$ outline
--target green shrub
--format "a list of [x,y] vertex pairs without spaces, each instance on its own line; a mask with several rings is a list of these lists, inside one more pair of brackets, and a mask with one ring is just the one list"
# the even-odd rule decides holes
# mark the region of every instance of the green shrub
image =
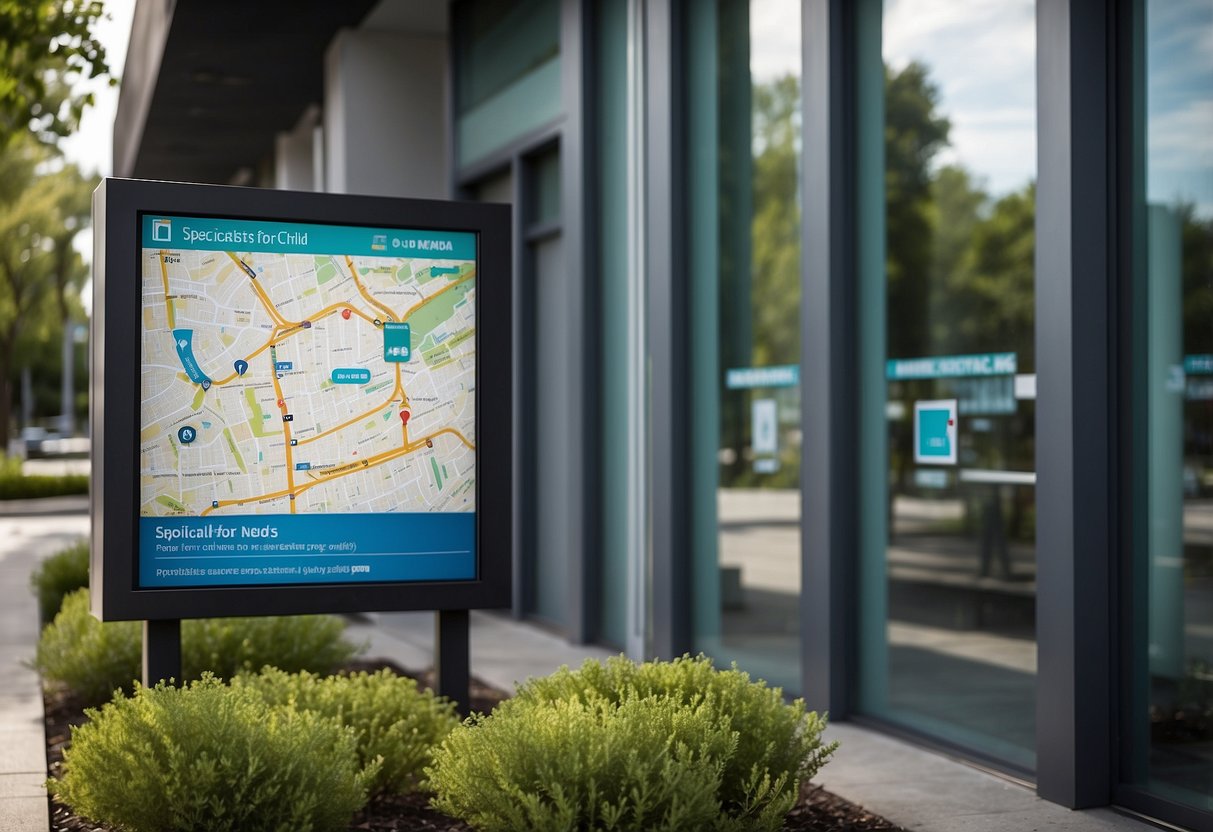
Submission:
[[[594,830],[686,832],[723,828],[718,793],[724,763],[735,750],[736,736],[723,731],[705,705],[686,706],[664,697],[633,698],[615,704],[602,699],[586,702],[575,700],[545,702],[534,699],[505,701],[489,716],[477,715],[453,731],[436,751],[428,774],[435,790],[434,807],[487,832]],[[778,830],[782,816],[760,828]]]
[[[182,673],[186,679],[197,679],[207,670],[223,678],[271,664],[288,671],[308,670],[327,674],[356,655],[361,650],[343,637],[344,624],[335,616],[290,616],[278,617],[186,620],[182,626]],[[60,612],[40,636],[34,665],[46,680],[62,683],[89,704],[99,704],[109,699],[115,690],[132,691],[134,681],[141,676],[141,631],[138,622],[99,622],[89,613],[88,590],[79,590],[66,596]]]
[[[479,717],[452,732],[436,755],[429,773],[438,808],[487,830],[528,829],[654,829],[777,830],[798,797],[800,781],[812,777],[837,747],[820,741],[825,720],[806,710],[801,699],[786,705],[780,691],[752,681],[738,669],[719,671],[703,656],[638,665],[620,656],[604,663],[588,660],[577,672],[564,668],[548,677],[530,680],[488,717]],[[713,771],[708,795],[702,792],[706,770]],[[680,733],[682,726],[694,723],[694,733]]]
[[88,586],[89,544],[87,540],[83,540],[56,553],[43,561],[31,576],[31,584],[38,599],[42,624],[48,624],[59,611],[65,595],[80,588]]
[[290,706],[332,718],[353,729],[357,738],[359,761],[364,766],[380,757],[382,766],[377,777],[368,786],[372,794],[387,792],[404,793],[424,786],[423,769],[430,761],[432,750],[459,722],[454,705],[428,691],[420,691],[415,680],[397,675],[385,669],[373,674],[359,673],[322,678],[306,672],[293,674],[266,667],[260,674],[240,674],[231,681],[234,686],[256,691],[269,705]]
[[780,689],[767,687],[764,682],[753,682],[747,674],[737,669],[717,670],[708,657],[693,657],[685,656],[671,662],[635,663],[622,656],[602,662],[587,660],[576,672],[566,667],[547,677],[529,680],[518,689],[517,699],[541,701],[576,700],[588,703],[602,698],[615,703],[629,697],[667,696],[685,705],[701,701],[722,727],[738,735],[737,750],[727,762],[720,797],[724,813],[739,818],[754,801],[754,790],[764,783],[771,784],[765,798],[772,802],[794,804],[801,782],[811,778],[835,750],[837,743],[823,745],[821,738],[826,719],[806,710],[803,700],[785,703]]
[[87,494],[89,486],[89,477],[85,475],[23,475],[21,460],[0,455],[0,500],[27,499],[68,495]]
[[131,691],[135,679],[139,678],[141,663],[141,635],[139,622],[113,622],[103,625],[89,613],[89,590],[81,589],[64,596],[60,611],[43,630],[38,643],[34,664],[45,679],[63,683],[88,704],[98,704],[108,700],[118,688]]
[[139,688],[133,698],[120,698],[98,711],[89,711],[90,721],[72,731],[72,743],[65,753],[63,778],[48,782],[52,794],[79,815],[132,832],[195,832],[259,832],[263,830],[343,830],[366,801],[366,783],[375,771],[358,769],[353,732],[317,714],[270,706],[254,693],[228,687],[209,675],[187,687]]
[[270,665],[288,672],[309,671],[328,675],[365,649],[344,639],[345,624],[340,617],[329,615],[313,615],[185,620],[182,625],[182,659],[184,676],[191,679],[200,677],[203,671],[211,671],[222,678],[230,678],[241,672],[252,671]]

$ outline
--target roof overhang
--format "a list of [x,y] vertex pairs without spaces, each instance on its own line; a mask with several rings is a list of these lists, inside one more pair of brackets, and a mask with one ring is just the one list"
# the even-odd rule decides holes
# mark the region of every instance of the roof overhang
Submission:
[[310,105],[323,100],[325,50],[340,29],[359,25],[375,4],[375,0],[300,0],[296,2],[193,2],[186,0],[138,0],[114,127],[114,171],[116,176],[210,183],[229,183],[241,169],[253,169],[272,152],[276,135],[293,128]]

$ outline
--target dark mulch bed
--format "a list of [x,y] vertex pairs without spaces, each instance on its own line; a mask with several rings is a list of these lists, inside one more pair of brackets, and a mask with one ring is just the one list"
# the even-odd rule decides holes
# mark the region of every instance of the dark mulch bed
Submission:
[[[799,801],[788,816],[784,826],[785,832],[906,832],[902,828],[812,784],[804,784]],[[383,797],[374,801],[356,817],[350,827],[351,832],[472,832],[471,827],[437,812],[429,807],[425,795]],[[81,702],[61,692],[47,692],[45,697],[48,774],[55,777],[61,769],[64,748],[70,740],[70,726],[82,724],[85,720]],[[51,800],[50,832],[113,832],[110,828],[81,819]],[[488,712],[508,694],[472,678],[469,704],[473,711]],[[411,673],[390,662],[377,660],[352,662],[346,669],[352,672],[377,670],[386,666],[399,674],[417,678],[421,686],[430,687],[432,673]]]

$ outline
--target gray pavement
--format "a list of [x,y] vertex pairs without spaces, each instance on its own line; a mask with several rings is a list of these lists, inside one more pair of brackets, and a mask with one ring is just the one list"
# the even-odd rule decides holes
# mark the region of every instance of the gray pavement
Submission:
[[[1035,830],[1084,832],[1148,830],[1152,827],[1107,810],[1073,812],[1038,799],[1029,789],[948,758],[858,726],[840,723],[829,727],[827,736],[842,741],[842,747],[817,778],[827,789],[911,829],[932,832]],[[44,832],[48,827],[42,709],[38,678],[22,664],[32,656],[37,634],[37,607],[28,589],[28,576],[38,561],[88,532],[86,504],[79,500],[25,506],[32,514],[15,514],[12,504],[0,512],[0,691],[0,832]],[[564,664],[576,667],[585,657],[604,658],[612,652],[599,647],[572,645],[545,630],[495,614],[476,612],[471,617],[471,671],[488,683],[508,690],[528,677],[547,674]],[[351,638],[368,641],[368,658],[386,658],[415,671],[433,663],[433,613],[379,613],[349,624]]]
[[49,826],[48,801],[43,784],[46,778],[44,715],[38,676],[24,664],[32,658],[38,634],[38,607],[29,587],[29,576],[39,560],[61,549],[88,533],[88,518],[81,510],[87,504],[72,498],[56,501],[41,501],[23,508],[33,514],[15,515],[16,506],[0,503],[4,510],[0,514],[0,832],[46,832]]

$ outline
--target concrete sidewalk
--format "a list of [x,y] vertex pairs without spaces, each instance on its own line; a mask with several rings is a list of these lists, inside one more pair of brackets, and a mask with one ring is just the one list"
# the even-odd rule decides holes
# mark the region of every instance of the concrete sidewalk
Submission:
[[44,715],[38,675],[24,664],[33,657],[38,634],[38,605],[30,590],[29,577],[38,562],[88,533],[88,516],[80,512],[80,500],[69,498],[65,501],[33,501],[42,505],[25,507],[38,513],[14,517],[12,504],[0,512],[0,832],[46,832],[49,826],[48,801],[43,784],[46,778]]
[[[1154,828],[1107,810],[1073,812],[1038,799],[1032,791],[953,760],[855,725],[837,724],[828,728],[828,737],[842,741],[842,747],[816,779],[829,790],[909,829],[933,832],[1008,832],[1014,830],[1055,830],[1059,832],[1142,831]],[[15,505],[0,508],[0,832],[46,832],[48,825],[43,717],[39,680],[22,662],[32,658],[38,633],[36,603],[29,590],[29,576],[38,561],[89,532],[85,503],[70,499],[20,507],[29,514],[17,515]],[[495,614],[471,614],[471,672],[493,685],[510,691],[515,682],[551,672],[563,664],[578,666],[586,657],[605,658],[613,652],[597,647],[572,645],[542,629]],[[369,641],[368,658],[387,658],[413,671],[432,665],[434,613],[382,613],[369,615],[349,625],[351,638]]]

